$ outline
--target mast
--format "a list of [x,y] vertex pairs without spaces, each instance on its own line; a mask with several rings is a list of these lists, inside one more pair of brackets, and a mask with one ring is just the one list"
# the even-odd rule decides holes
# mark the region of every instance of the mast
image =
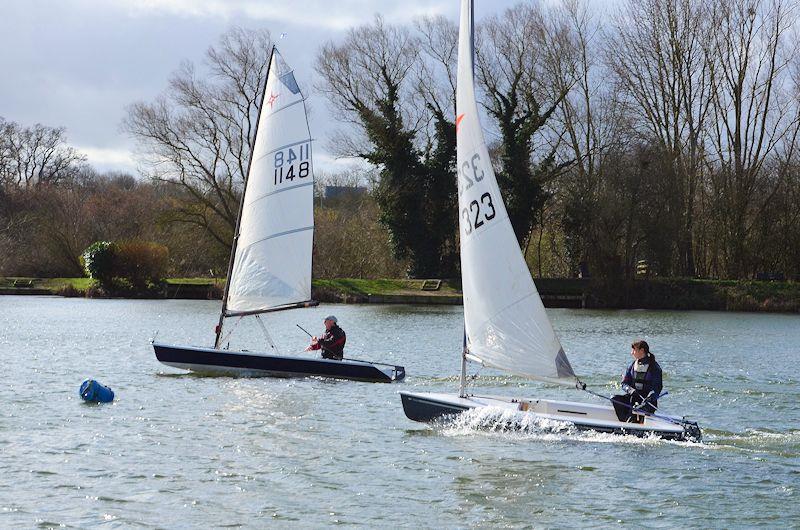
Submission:
[[475,50],[474,27],[474,0],[469,0],[469,14],[470,36],[470,54],[472,66],[472,74],[473,80],[475,75]]
[[[461,369],[460,380],[459,397],[466,397],[466,374],[467,352],[467,342],[466,321],[464,325],[463,344],[461,358]],[[470,50],[472,66],[472,74],[474,78],[474,0],[469,0],[469,28]]]
[[271,49],[266,73],[262,90],[262,96],[254,132],[253,139],[249,155],[248,170],[244,178],[244,184],[241,196],[230,256],[225,286],[223,295],[221,311],[218,324],[215,330],[216,334],[214,346],[214,349],[219,349],[219,343],[222,331],[225,316],[233,266],[239,237],[240,227],[244,205],[244,200],[255,148],[258,132],[258,128],[263,108],[266,95],[266,88],[269,77],[274,54],[276,48],[274,44]]
[[466,397],[466,369],[467,357],[466,359],[467,351],[467,342],[466,327],[464,328],[463,345],[461,359],[461,369],[460,382],[459,397]]

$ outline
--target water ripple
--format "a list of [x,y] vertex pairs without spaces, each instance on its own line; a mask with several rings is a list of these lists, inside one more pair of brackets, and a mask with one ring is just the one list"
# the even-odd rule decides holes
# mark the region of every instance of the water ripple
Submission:
[[[790,527],[799,519],[800,439],[800,390],[797,377],[786,372],[800,357],[785,344],[800,344],[800,318],[788,315],[556,310],[549,311],[575,369],[597,391],[613,394],[633,337],[643,336],[652,343],[664,368],[669,395],[658,403],[666,413],[688,414],[704,428],[703,444],[578,431],[568,425],[484,410],[467,413],[450,425],[416,425],[404,417],[397,392],[403,387],[452,392],[457,388],[463,317],[458,307],[336,306],[354,354],[406,365],[408,381],[393,386],[317,380],[241,379],[191,376],[156,363],[148,341],[151,330],[160,329],[159,340],[208,345],[219,308],[216,302],[95,300],[0,296],[0,353],[7,360],[6,383],[0,390],[0,528],[60,527],[178,528],[357,525],[367,527],[677,527]],[[574,389],[542,384],[484,369],[469,384],[482,392],[578,400]],[[267,316],[273,337],[287,352],[302,349],[307,339],[293,325],[319,329],[322,316],[333,311],[324,307]],[[117,401],[108,405],[85,405],[76,395],[80,382],[92,376],[117,391]],[[236,340],[247,348],[264,343],[259,327],[241,323]],[[523,429],[507,429],[508,421],[522,422]]]

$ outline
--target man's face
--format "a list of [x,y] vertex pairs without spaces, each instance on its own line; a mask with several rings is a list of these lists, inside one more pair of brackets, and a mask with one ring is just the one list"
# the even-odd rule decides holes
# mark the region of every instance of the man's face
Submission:
[[645,357],[645,352],[644,348],[640,348],[638,349],[634,347],[633,346],[631,350],[631,354],[635,359],[639,360]]
[[333,326],[335,324],[334,321],[326,319],[325,321],[324,319],[324,324],[327,330],[329,331]]

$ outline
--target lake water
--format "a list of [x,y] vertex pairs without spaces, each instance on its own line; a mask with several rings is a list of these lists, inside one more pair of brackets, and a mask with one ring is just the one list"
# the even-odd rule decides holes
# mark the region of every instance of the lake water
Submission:
[[[492,419],[468,414],[459,423],[440,430],[405,419],[398,390],[456,391],[462,328],[461,307],[330,305],[266,316],[275,341],[289,353],[303,348],[308,342],[295,323],[320,333],[322,316],[335,312],[348,335],[348,356],[403,364],[409,373],[405,382],[392,385],[305,380],[211,378],[188,375],[157,363],[148,341],[157,330],[159,340],[207,346],[212,340],[219,302],[98,300],[0,296],[0,350],[5,376],[0,395],[0,527],[140,527],[149,528],[361,525],[367,527],[726,527],[798,527],[800,511],[800,316],[702,312],[548,310],[575,370],[593,389],[610,394],[629,360],[630,341],[645,337],[665,370],[667,396],[660,401],[662,410],[698,419],[705,433],[702,445],[531,427],[523,433],[492,432],[480,427]],[[587,394],[482,370],[473,385],[477,392],[593,401]],[[118,398],[110,405],[83,404],[77,393],[80,383],[90,376],[112,387]],[[255,322],[242,322],[231,347],[257,348],[265,342]]]

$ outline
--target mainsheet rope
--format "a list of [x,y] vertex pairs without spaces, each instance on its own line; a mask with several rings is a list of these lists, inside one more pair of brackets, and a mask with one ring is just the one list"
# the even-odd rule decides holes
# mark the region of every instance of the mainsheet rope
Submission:
[[[637,408],[647,402],[647,398],[642,404],[635,406],[625,403],[617,401],[612,398],[588,389],[586,384],[576,378],[576,388],[595,396],[609,401],[612,403],[621,405],[632,410],[632,412],[642,415],[654,417],[684,427],[691,423],[684,420],[680,420],[642,410],[643,409]],[[657,397],[657,399],[669,394],[667,390]],[[654,405],[650,404],[656,408]]]

